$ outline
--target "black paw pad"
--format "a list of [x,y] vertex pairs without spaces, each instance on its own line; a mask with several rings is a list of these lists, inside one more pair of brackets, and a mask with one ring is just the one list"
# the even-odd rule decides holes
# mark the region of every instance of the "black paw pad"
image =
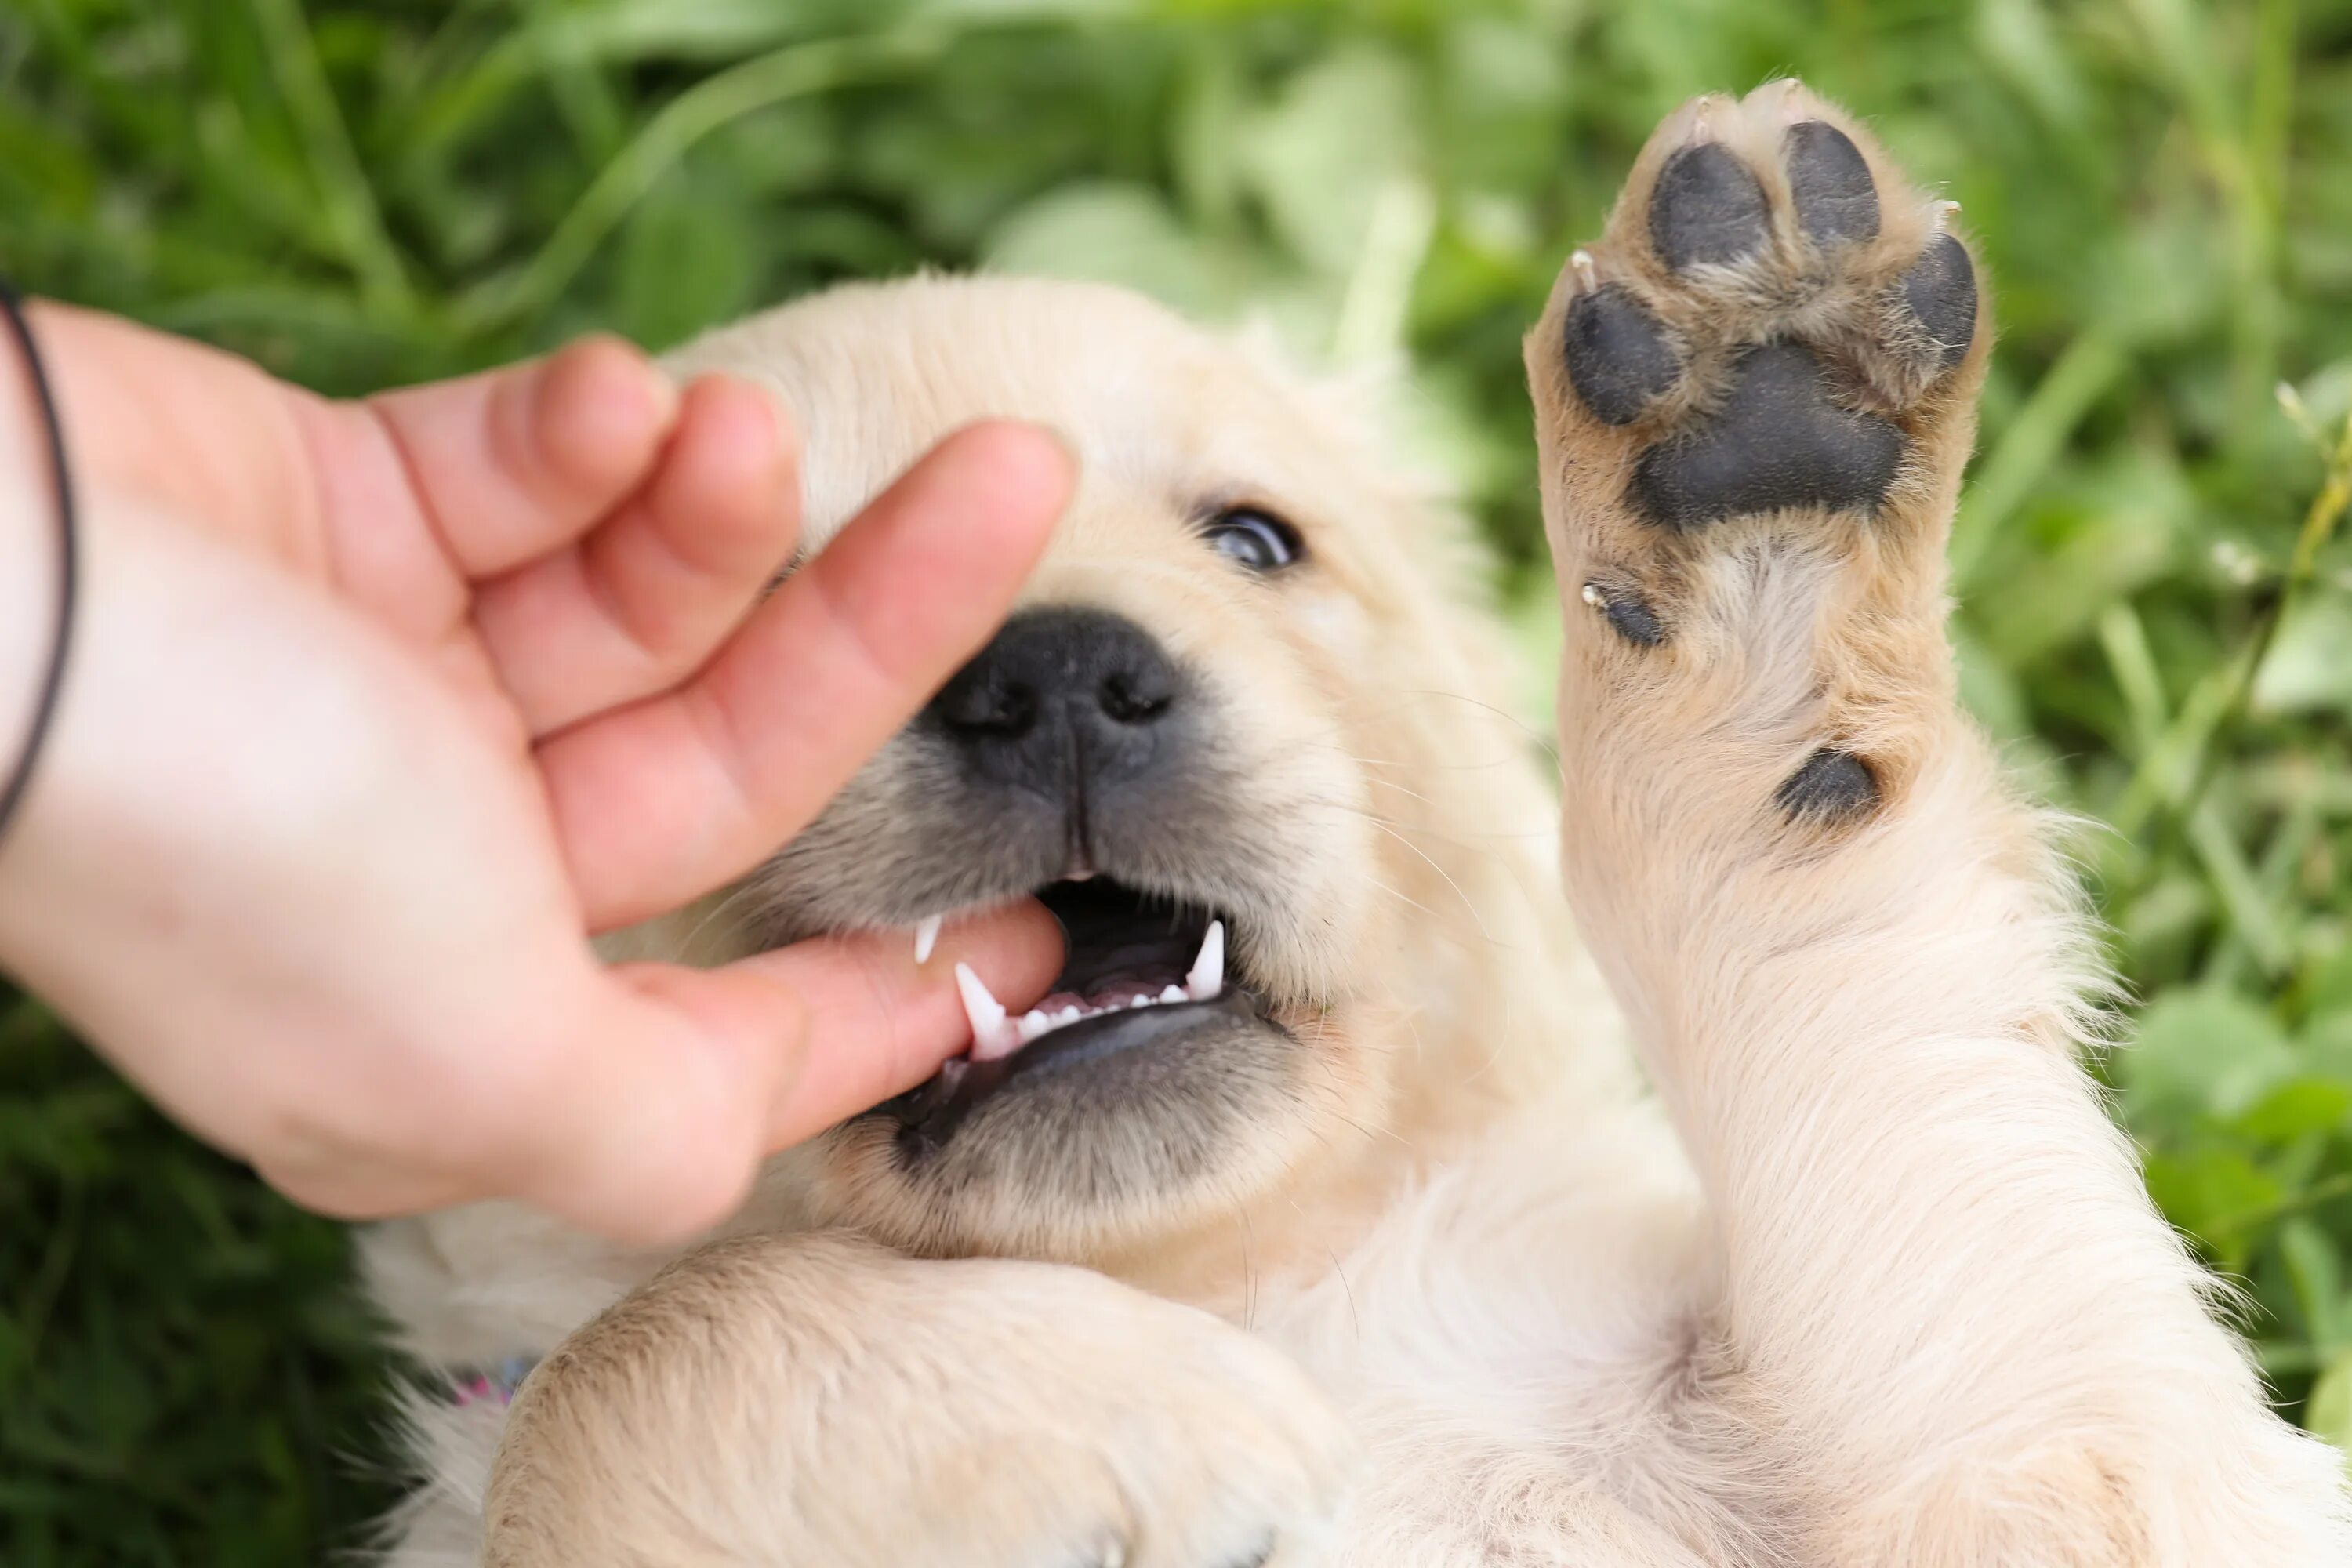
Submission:
[[1633,420],[1647,404],[1673,384],[1680,374],[1680,362],[1657,320],[1641,301],[1622,287],[1612,284],[1578,299],[1566,314],[1563,346],[1570,382],[1588,408],[1605,423],[1619,426]]
[[1263,1568],[1271,1561],[1277,1543],[1275,1537],[1269,1534],[1261,1545],[1244,1556],[1231,1561],[1223,1568]]
[[1664,626],[1656,613],[1638,593],[1625,587],[1605,589],[1598,584],[1587,583],[1580,593],[1584,604],[1600,612],[1616,632],[1630,642],[1643,647],[1654,647],[1664,640]]
[[1868,241],[1879,233],[1880,211],[1871,170],[1857,147],[1843,132],[1824,121],[1808,121],[1790,126],[1785,134],[1784,149],[1794,208],[1800,227],[1814,241],[1825,246],[1843,241]]
[[1948,368],[1966,354],[1973,335],[1977,311],[1977,296],[1972,263],[1965,247],[1951,235],[1937,235],[1898,284],[1905,302],[1937,344],[1939,365]]
[[1671,156],[1660,173],[1652,197],[1648,224],[1654,247],[1668,266],[1678,270],[1695,264],[1735,262],[1761,249],[1767,234],[1765,196],[1754,175],[1737,155],[1719,143],[1707,142],[1687,147]]
[[1775,799],[1792,820],[1828,823],[1853,817],[1875,807],[1881,796],[1876,779],[1865,763],[1849,752],[1825,748],[1815,752],[1777,789]]
[[1864,509],[1875,507],[1893,479],[1904,447],[1898,429],[1883,416],[1843,409],[1831,401],[1822,366],[1811,353],[1795,344],[1776,342],[1749,351],[1739,360],[1720,408],[1704,423],[1643,453],[1629,491],[1637,508],[1655,523],[1681,530],[1695,529],[1730,516],[1797,507]]

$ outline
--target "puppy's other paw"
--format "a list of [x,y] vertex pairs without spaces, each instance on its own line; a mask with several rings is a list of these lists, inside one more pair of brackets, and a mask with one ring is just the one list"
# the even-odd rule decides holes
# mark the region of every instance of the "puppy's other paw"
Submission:
[[849,1239],[803,1237],[722,1243],[688,1257],[560,1347],[519,1393],[490,1491],[488,1563],[502,1568],[634,1568],[684,1562],[833,1563],[850,1568],[1300,1568],[1315,1560],[1353,1463],[1350,1437],[1299,1369],[1265,1343],[1221,1321],[1075,1268],[997,1260],[911,1261]]
[[1951,204],[1919,200],[1861,127],[1793,82],[1778,82],[1738,100],[1700,98],[1668,118],[1641,156],[1601,240],[1572,256],[1526,350],[1543,453],[1546,512],[1570,623],[1563,736],[1624,758],[1637,745],[1727,785],[1758,752],[1767,776],[1737,784],[1791,833],[1813,836],[1863,821],[1900,795],[1917,761],[1921,731],[1949,708],[1948,658],[1942,641],[1941,546],[1969,444],[1988,330]]

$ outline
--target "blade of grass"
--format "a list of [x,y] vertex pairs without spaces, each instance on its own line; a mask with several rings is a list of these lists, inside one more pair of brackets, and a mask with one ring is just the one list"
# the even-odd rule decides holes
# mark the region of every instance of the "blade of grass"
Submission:
[[2096,626],[2097,637],[2126,704],[2133,755],[2145,756],[2161,739],[2168,714],[2162,679],[2140,617],[2129,601],[2119,601],[2100,613]]
[[307,22],[292,0],[253,0],[253,14],[263,38],[272,71],[302,140],[315,185],[331,227],[370,306],[405,309],[414,304],[408,280],[384,225],[372,185],[357,156],[315,48]]
[[[2287,608],[2315,576],[2318,554],[2334,533],[2352,497],[2352,416],[2329,457],[2326,477],[2305,512],[2287,572],[2270,595],[2255,625],[2228,665],[2201,679],[2158,747],[2143,759],[2112,815],[2118,831],[2128,838],[2138,836],[2158,806],[2168,806],[2183,820],[2191,816],[2246,709],[2251,693]],[[2176,789],[2167,782],[2183,765],[2190,770]],[[2293,395],[2282,388],[2283,400]]]
[[790,46],[710,76],[671,100],[600,171],[532,258],[520,269],[478,286],[457,300],[455,316],[466,331],[485,331],[542,310],[554,300],[629,210],[696,142],[736,119],[792,99],[880,78],[919,65],[940,54],[951,35],[944,29],[925,28],[874,37],[829,39]]
[[[2211,802],[2200,802],[2188,818],[2187,837],[2228,915],[2231,929],[2268,980],[2280,980],[2290,967],[2292,955],[2288,941],[2241,847]],[[2221,978],[2209,967],[2207,979]]]
[[[2242,721],[2255,683],[2290,605],[2309,586],[2316,572],[2318,554],[2334,534],[2352,500],[2352,416],[2347,416],[2320,488],[2306,510],[2286,574],[2268,600],[2240,656],[2231,667],[2227,689],[2210,732],[2210,743],[2200,749],[2197,771],[2179,805],[2184,810],[2192,808],[2209,784],[2217,760]],[[2281,388],[2283,401],[2293,395]]]
[[2086,413],[2122,376],[2127,363],[2121,333],[2107,324],[2096,324],[2079,333],[2040,381],[1977,471],[1954,523],[1950,546],[1951,581],[1963,594],[1973,584],[1997,533],[2058,458]]
[[1345,365],[1378,363],[1403,353],[1413,282],[1427,256],[1434,232],[1436,209],[1433,193],[1421,180],[1399,176],[1380,191],[1360,256],[1347,280],[1330,348],[1335,363]]

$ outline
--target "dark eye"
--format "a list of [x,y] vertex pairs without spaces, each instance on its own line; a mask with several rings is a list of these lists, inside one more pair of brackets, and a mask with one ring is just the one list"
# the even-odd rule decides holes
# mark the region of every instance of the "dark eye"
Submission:
[[1304,544],[1295,528],[1273,514],[1253,508],[1234,508],[1219,513],[1202,526],[1203,536],[1213,549],[1239,564],[1257,573],[1270,573],[1294,563],[1305,556]]

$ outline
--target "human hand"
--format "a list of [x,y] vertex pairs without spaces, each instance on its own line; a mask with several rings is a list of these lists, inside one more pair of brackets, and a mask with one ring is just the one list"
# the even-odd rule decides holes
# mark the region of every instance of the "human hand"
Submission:
[[[722,376],[676,389],[635,351],[605,339],[485,375],[337,405],[277,383],[244,362],[103,317],[43,305],[33,321],[58,389],[83,515],[86,580],[61,708],[22,814],[0,845],[0,957],[170,1112],[307,1205],[358,1217],[508,1194],[629,1239],[688,1235],[734,1206],[762,1155],[918,1082],[967,1042],[950,966],[970,961],[1007,1000],[1041,994],[1058,961],[1054,922],[1034,903],[951,927],[919,968],[903,932],[806,942],[711,971],[598,963],[586,936],[682,905],[751,867],[790,837],[992,631],[1038,554],[1074,483],[1067,455],[1033,427],[987,424],[951,436],[772,595],[761,595],[795,544],[798,482],[792,437],[765,393]],[[34,689],[49,505],[21,373],[0,372],[0,701]]]

